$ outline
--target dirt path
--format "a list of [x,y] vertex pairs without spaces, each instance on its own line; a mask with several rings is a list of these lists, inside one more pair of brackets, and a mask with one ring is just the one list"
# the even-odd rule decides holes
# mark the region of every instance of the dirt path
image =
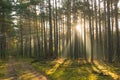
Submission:
[[21,61],[16,60],[12,57],[10,55],[9,61],[7,67],[7,77],[9,78],[3,80],[50,80],[48,78],[39,72],[34,69],[31,65]]
[[14,61],[10,55],[9,60],[7,67],[7,77],[11,80],[17,80],[18,76],[16,68],[16,64],[17,65]]

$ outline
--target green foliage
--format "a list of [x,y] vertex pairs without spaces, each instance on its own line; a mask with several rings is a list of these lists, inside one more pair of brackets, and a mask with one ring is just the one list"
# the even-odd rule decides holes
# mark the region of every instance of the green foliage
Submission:
[[11,0],[0,0],[0,9],[3,10],[8,11],[6,10],[11,10],[12,6],[11,2],[9,1]]
[[41,0],[30,0],[30,3],[34,5],[38,4],[40,1],[43,1]]
[[0,32],[1,32],[7,35],[7,36],[11,34],[11,32],[15,32],[13,30],[13,21],[12,23],[13,19],[11,13],[12,13],[13,5],[12,7],[12,2],[8,0],[1,0],[0,3],[0,22],[1,20],[0,25],[1,23],[0,28],[1,31]]

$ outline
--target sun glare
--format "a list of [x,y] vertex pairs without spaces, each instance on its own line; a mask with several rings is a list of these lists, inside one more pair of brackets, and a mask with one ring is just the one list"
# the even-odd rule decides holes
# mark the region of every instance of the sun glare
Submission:
[[76,28],[77,32],[78,31],[82,30],[80,29],[80,25],[77,25]]

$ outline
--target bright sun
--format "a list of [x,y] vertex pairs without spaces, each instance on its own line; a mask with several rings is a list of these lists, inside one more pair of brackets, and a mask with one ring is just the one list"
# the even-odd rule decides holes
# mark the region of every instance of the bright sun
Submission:
[[78,31],[82,30],[80,29],[80,25],[77,25],[76,28],[77,32]]

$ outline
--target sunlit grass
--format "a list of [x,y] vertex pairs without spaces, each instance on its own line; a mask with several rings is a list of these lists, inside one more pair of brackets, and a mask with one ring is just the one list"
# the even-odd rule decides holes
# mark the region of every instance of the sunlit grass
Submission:
[[46,74],[49,75],[54,73],[60,65],[61,64],[55,64],[55,66],[53,66],[53,68],[45,71]]
[[115,72],[119,75],[120,75],[120,63],[110,63],[112,64],[107,64],[109,69]]
[[111,75],[105,75],[107,76],[101,75],[98,73],[94,73],[94,70],[92,66],[90,65],[92,64],[85,63],[81,61],[80,62],[73,60],[64,59],[61,63],[57,63],[59,62],[58,60],[54,61],[56,60],[51,61],[47,61],[46,64],[43,65],[41,62],[33,63],[33,66],[37,69],[43,72],[50,77],[51,80],[114,80],[109,76]]
[[103,62],[101,63],[97,61],[95,61],[95,64],[101,71],[102,72],[106,75],[110,75],[114,80],[115,78],[115,80],[119,78],[119,75],[114,71],[115,69],[115,67],[110,67],[110,65],[107,65],[104,63]]
[[[32,64],[35,68],[37,70],[41,72],[41,73],[46,75],[49,76],[50,80],[112,80],[114,79],[112,78],[117,79],[117,78],[112,77],[115,76],[114,74],[112,75],[113,72],[112,71],[108,71],[106,72],[110,74],[106,75],[102,75],[100,74],[98,68],[97,70],[95,66],[94,68],[91,64],[85,62],[85,60],[74,60],[59,58],[61,59],[49,60],[39,61]],[[38,73],[29,71],[29,68],[28,70],[20,69],[18,64],[17,68],[19,68],[17,72],[18,72],[19,76],[19,79],[22,80],[39,80],[38,77],[35,77],[39,74]],[[103,69],[107,69],[106,67],[99,65],[101,64],[96,63],[99,68],[101,69],[105,68]],[[30,63],[33,60],[29,59],[28,60],[26,59],[24,60],[25,59],[21,59],[23,60],[26,62]],[[2,69],[0,70],[5,69],[6,64],[5,66],[3,63],[1,67],[0,65],[0,69]],[[5,80],[10,80],[10,78],[8,79],[2,79]],[[6,73],[4,72],[2,71],[2,73]],[[103,71],[104,73],[104,70]],[[1,74],[1,71],[0,72]]]
[[0,79],[5,77],[6,73],[6,64],[7,66],[6,61],[0,60]]
[[34,75],[30,72],[28,72],[26,73],[22,75],[21,75],[19,79],[22,80],[29,80],[29,79],[34,77]]

